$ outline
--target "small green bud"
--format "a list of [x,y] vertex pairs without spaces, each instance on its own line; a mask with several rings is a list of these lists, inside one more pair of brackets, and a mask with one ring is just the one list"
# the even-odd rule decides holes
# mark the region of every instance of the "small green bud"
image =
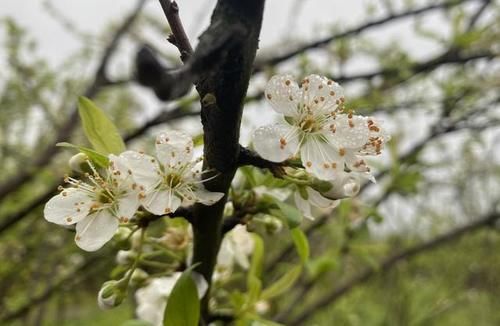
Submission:
[[87,165],[88,157],[83,153],[79,153],[74,155],[70,158],[68,163],[71,169],[76,172],[81,173],[90,172],[87,170],[90,170],[88,164]]
[[115,246],[122,250],[126,250],[130,248],[131,246],[130,239],[130,235],[132,231],[129,228],[125,227],[120,227],[115,235],[114,239],[115,239]]
[[117,264],[122,265],[130,265],[134,260],[136,256],[136,253],[131,250],[120,250],[117,252],[116,259]]
[[148,273],[143,270],[139,268],[136,268],[132,274],[130,281],[130,284],[135,287],[138,287],[148,279]]
[[121,304],[126,297],[127,287],[127,282],[123,279],[121,280],[113,280],[105,282],[102,286],[98,294],[98,304],[101,309],[106,310],[113,308]]

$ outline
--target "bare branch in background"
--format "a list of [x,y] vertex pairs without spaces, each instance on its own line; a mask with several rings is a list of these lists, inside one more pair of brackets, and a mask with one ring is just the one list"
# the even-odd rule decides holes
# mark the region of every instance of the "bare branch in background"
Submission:
[[[65,141],[70,138],[78,122],[78,111],[76,107],[70,109],[71,113],[66,121],[56,133],[54,142],[47,147],[30,166],[24,168],[17,174],[0,185],[0,202],[4,200],[7,195],[17,190],[26,183],[31,181],[39,169],[43,168],[49,164],[58,150],[55,144]],[[104,87],[111,82],[105,73],[111,57],[116,50],[119,41],[131,27],[138,17],[145,3],[145,0],[140,0],[130,14],[126,18],[121,25],[116,31],[111,40],[104,50],[97,69],[95,73],[93,82],[89,85],[84,93],[86,97],[94,97],[102,87]]]
[[463,236],[471,233],[479,229],[493,225],[500,217],[499,213],[495,212],[480,218],[476,221],[443,234],[431,240],[407,249],[383,259],[380,263],[377,269],[370,268],[354,276],[343,284],[335,288],[330,292],[323,295],[317,300],[306,308],[296,317],[289,319],[284,316],[283,319],[287,319],[286,325],[304,325],[307,320],[314,314],[323,309],[327,308],[338,299],[356,287],[368,281],[383,272],[385,272],[400,262],[405,261],[417,255],[440,247],[452,241],[458,240]]

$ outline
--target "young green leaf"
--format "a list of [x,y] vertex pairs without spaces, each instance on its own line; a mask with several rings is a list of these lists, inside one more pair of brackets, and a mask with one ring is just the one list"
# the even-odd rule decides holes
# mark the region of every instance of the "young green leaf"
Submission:
[[309,245],[307,237],[301,229],[297,227],[298,228],[295,228],[290,230],[291,236],[298,254],[300,256],[302,263],[306,263],[308,261],[309,257]]
[[250,288],[250,278],[253,277],[260,279],[262,271],[264,254],[264,243],[262,239],[258,234],[252,233],[252,236],[254,240],[254,248],[251,261],[250,267],[248,272],[247,287]]
[[149,322],[143,320],[135,319],[134,320],[130,320],[126,321],[119,326],[154,326]]
[[63,147],[73,148],[78,150],[82,153],[86,155],[90,160],[98,166],[104,168],[106,168],[109,164],[109,160],[106,156],[88,148],[80,146],[65,142],[60,142],[62,143],[57,143],[56,146]]
[[302,213],[295,207],[291,205],[285,203],[271,196],[266,195],[263,197],[267,200],[271,199],[274,203],[280,210],[274,209],[270,210],[271,214],[283,220],[288,226],[291,229],[298,227],[301,224],[303,217]]
[[82,123],[84,132],[87,138],[97,152],[108,154],[119,154],[125,150],[125,145],[116,127],[113,123],[107,116],[103,110],[98,107],[89,99],[85,97],[80,97],[78,101],[78,110]]
[[302,270],[302,265],[297,265],[292,268],[279,279],[267,288],[263,290],[260,296],[260,300],[268,300],[280,295],[284,293],[291,288],[298,279],[301,274]]
[[168,299],[166,308],[164,314],[164,326],[176,326],[180,325],[191,326],[198,326],[200,315],[200,304],[197,287],[191,275],[192,270],[194,266],[191,267],[183,272],[183,273],[176,283]]

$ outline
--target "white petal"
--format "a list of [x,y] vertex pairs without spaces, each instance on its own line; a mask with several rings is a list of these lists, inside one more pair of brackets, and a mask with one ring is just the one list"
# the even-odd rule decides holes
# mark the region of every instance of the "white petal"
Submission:
[[338,147],[342,147],[350,149],[358,149],[362,148],[365,144],[369,142],[370,135],[370,131],[368,125],[368,119],[364,117],[357,115],[352,115],[352,118],[345,114],[341,114],[336,116],[335,121],[335,133],[332,134],[332,139],[334,140]]
[[119,199],[118,200],[118,216],[119,218],[130,219],[133,217],[139,207],[140,204],[138,196],[136,192],[131,191],[124,196]]
[[181,199],[173,194],[171,190],[162,190],[158,191],[154,191],[147,193],[145,198],[141,200],[141,202],[145,209],[152,213],[156,215],[161,215],[171,213],[176,211],[181,204]]
[[128,183],[133,183],[132,174],[131,176],[132,171],[125,156],[117,156],[111,153],[108,157],[110,162],[109,172],[115,180],[123,182],[124,181],[128,181]]
[[365,160],[359,156],[355,155],[353,150],[346,150],[345,159],[345,163],[349,169],[353,171],[358,172],[368,173],[370,170]]
[[309,202],[303,198],[302,197],[299,192],[299,191],[294,192],[294,197],[295,203],[297,207],[302,213],[305,217],[309,219],[314,220],[314,217],[312,216],[311,209]]
[[275,111],[284,115],[294,117],[298,116],[298,111],[297,107],[302,99],[302,93],[293,76],[289,75],[277,75],[272,77],[266,85],[265,94],[266,98],[270,103]]
[[319,208],[325,209],[328,208],[333,208],[339,204],[339,201],[335,200],[331,200],[324,197],[317,191],[309,187],[306,188],[308,195],[308,201],[313,205]]
[[119,222],[108,210],[102,210],[88,216],[77,224],[75,240],[76,244],[82,249],[88,251],[95,251],[99,249],[112,238],[118,228]]
[[253,145],[258,154],[269,161],[277,162],[281,162],[292,157],[296,153],[298,145],[298,129],[287,124],[275,124],[262,127],[256,129],[253,135]]
[[66,188],[59,194],[51,198],[46,204],[44,210],[44,216],[47,221],[62,225],[68,225],[76,223],[80,221],[88,215],[91,206],[93,202],[88,194],[76,188]]
[[181,132],[175,131],[171,131],[167,132],[164,132],[157,136],[156,141],[156,153],[161,165],[173,167],[190,163],[193,157],[193,142],[191,137]]
[[212,192],[207,190],[203,187],[200,187],[194,191],[194,194],[196,198],[196,201],[208,206],[210,206],[214,204],[220,200],[224,195],[224,193],[218,192]]
[[360,187],[360,181],[358,177],[352,173],[344,173],[332,184],[334,185],[329,191],[324,193],[323,195],[331,199],[340,199],[348,197],[353,197],[359,193]]
[[315,137],[308,137],[301,147],[301,160],[306,170],[307,171],[313,174],[320,179],[327,180],[332,180],[336,179],[339,173],[343,171],[344,165],[343,160],[335,147],[331,144]]
[[304,104],[307,104],[312,110],[318,109],[327,112],[335,111],[343,101],[344,93],[342,87],[337,83],[325,77],[317,75],[310,75],[305,77],[302,83],[303,98]]
[[155,187],[162,179],[160,174],[160,169],[157,160],[151,156],[133,151],[128,151],[120,154],[126,164],[132,172],[132,176],[136,183],[148,189]]

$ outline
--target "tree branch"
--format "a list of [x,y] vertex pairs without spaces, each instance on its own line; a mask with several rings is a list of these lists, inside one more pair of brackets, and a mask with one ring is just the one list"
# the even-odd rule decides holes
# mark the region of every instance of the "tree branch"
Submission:
[[[43,151],[29,168],[23,170],[0,185],[0,202],[4,200],[6,196],[20,188],[24,184],[32,180],[39,169],[49,164],[58,150],[54,144],[67,140],[73,132],[78,121],[78,111],[76,107],[73,107],[68,118],[61,128],[57,131],[54,142]],[[104,50],[97,69],[94,75],[94,79],[87,89],[84,93],[86,97],[94,97],[100,89],[110,83],[106,73],[107,66],[112,55],[115,51],[119,41],[136,20],[146,0],[139,0],[136,6],[123,22],[121,26],[116,31],[110,42]]]
[[295,49],[283,54],[270,58],[259,58],[257,59],[254,71],[258,72],[262,71],[265,67],[277,65],[311,49],[320,48],[329,44],[334,41],[359,34],[368,29],[386,24],[386,23],[413,16],[417,16],[438,9],[447,9],[471,1],[480,1],[478,0],[462,0],[460,1],[448,1],[441,3],[427,6],[397,14],[392,14],[380,19],[372,21],[354,28],[341,33],[332,35],[328,37],[300,46]]
[[274,176],[278,178],[282,178],[285,173],[284,168],[285,166],[289,166],[287,162],[274,162],[264,159],[255,152],[247,148],[240,146],[240,149],[237,164],[239,166],[243,166],[248,165],[256,167],[263,169],[268,169]]
[[287,322],[286,325],[305,325],[305,323],[313,314],[322,309],[326,308],[339,298],[358,286],[366,282],[375,276],[390,269],[398,263],[409,259],[417,255],[437,248],[452,241],[456,240],[465,235],[477,230],[491,225],[500,218],[499,213],[495,212],[481,218],[476,221],[443,234],[431,240],[404,250],[398,253],[392,255],[381,261],[378,269],[369,268],[348,280],[343,284],[332,291],[322,296],[303,311],[296,317]]
[[[210,169],[217,176],[204,184],[209,191],[224,192],[226,196],[214,205],[206,206],[199,204],[195,204],[193,226],[194,240],[193,263],[201,263],[195,268],[210,284],[222,235],[222,217],[228,190],[235,173],[240,150],[239,135],[243,106],[256,53],[262,20],[264,5],[264,0],[247,1],[229,0],[219,0],[213,13],[210,25],[200,38],[200,43],[192,56],[196,56],[210,48],[214,42],[218,42],[220,35],[224,35],[229,30],[239,30],[243,37],[232,44],[222,46],[226,54],[216,66],[210,65],[211,71],[207,71],[198,78],[196,86],[201,98],[201,115],[204,132],[204,169]],[[208,294],[202,299],[202,316],[205,321],[209,315],[208,310]]]
[[180,56],[181,60],[185,63],[189,59],[193,52],[193,50],[187,35],[183,27],[181,20],[179,16],[179,7],[175,1],[165,0],[159,0],[164,13],[170,26],[172,33],[172,35],[168,38],[169,42],[176,46],[180,52]]

